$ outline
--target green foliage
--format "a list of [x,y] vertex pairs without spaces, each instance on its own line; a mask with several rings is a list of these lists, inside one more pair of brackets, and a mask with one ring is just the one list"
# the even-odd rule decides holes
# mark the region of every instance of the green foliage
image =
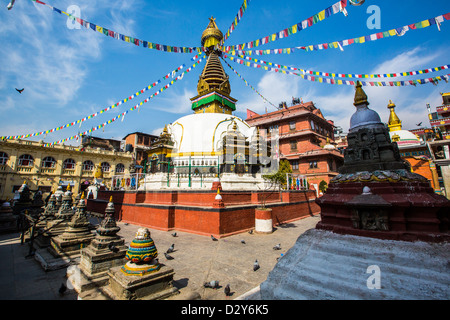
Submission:
[[328,185],[326,181],[322,180],[319,184],[319,190],[323,193],[325,193],[326,189],[327,189]]
[[275,184],[282,185],[286,185],[286,173],[292,173],[292,170],[290,164],[288,160],[281,160],[279,163],[279,167],[277,172],[271,175],[264,175],[263,178],[267,179],[273,183]]

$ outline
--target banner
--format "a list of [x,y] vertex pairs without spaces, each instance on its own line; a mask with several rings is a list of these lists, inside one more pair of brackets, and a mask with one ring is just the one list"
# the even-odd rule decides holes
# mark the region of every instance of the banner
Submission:
[[395,36],[403,36],[407,32],[411,30],[417,30],[436,25],[440,32],[440,25],[446,20],[450,20],[450,13],[446,13],[438,16],[415,23],[396,28],[386,31],[349,39],[327,43],[312,45],[278,49],[254,50],[238,50],[228,49],[229,47],[224,47],[225,52],[235,55],[258,55],[281,54],[290,54],[296,51],[301,50],[308,52],[313,51],[327,49],[338,49],[343,50],[343,47],[355,44],[359,44]]
[[64,14],[78,23],[82,26],[88,29],[101,33],[106,36],[113,38],[117,40],[121,40],[125,42],[131,43],[137,46],[141,46],[145,48],[153,49],[166,52],[183,53],[190,53],[197,52],[201,53],[204,49],[201,47],[188,47],[172,46],[155,43],[148,41],[142,40],[125,35],[119,33],[97,25],[70,14],[64,11],[49,5],[41,1],[37,0],[30,0],[32,1],[46,6],[56,12],[60,14]]
[[223,47],[223,51],[228,52],[232,50],[240,50],[249,49],[275,41],[280,39],[285,38],[309,27],[337,13],[341,12],[347,15],[346,8],[347,4],[347,0],[342,0],[329,7],[313,16],[294,25],[290,27],[273,34],[250,42],[232,46],[227,46]]

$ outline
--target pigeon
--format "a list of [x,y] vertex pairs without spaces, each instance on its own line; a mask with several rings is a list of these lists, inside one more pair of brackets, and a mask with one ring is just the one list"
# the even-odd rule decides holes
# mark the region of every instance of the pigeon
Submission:
[[177,237],[177,233],[175,232],[171,234],[173,237]]
[[246,244],[245,240],[241,240],[242,245],[243,244]]
[[228,283],[224,289],[224,292],[226,296],[229,296],[230,294],[230,286]]
[[216,289],[219,285],[219,281],[215,280],[209,282],[205,282],[204,284],[204,287],[207,288],[211,288]]
[[253,270],[255,271],[259,269],[260,267],[259,262],[258,264],[258,260],[255,260],[254,264],[253,265]]
[[420,123],[416,124],[416,126],[419,126],[423,123],[421,121]]
[[251,231],[248,231],[249,234],[253,234],[253,229],[249,230]]
[[275,250],[280,250],[281,249],[281,245],[279,244],[278,244],[272,248]]
[[126,226],[130,225],[129,224],[125,222],[124,225]]
[[120,250],[112,243],[111,242],[108,246],[109,249],[113,252],[117,252]]
[[24,90],[24,88],[20,89],[15,88],[16,90],[17,91],[21,94]]
[[58,289],[60,295],[63,295],[67,289],[67,287],[63,284],[65,283],[62,283],[60,289],[59,287],[59,291]]
[[7,9],[10,10],[13,8],[15,1],[16,0],[11,0],[11,2],[7,5]]
[[174,252],[174,244],[173,244],[168,248],[169,249],[165,252],[170,253]]
[[174,258],[165,252],[164,254],[167,260],[173,260]]
[[211,239],[214,241],[218,241],[218,239],[217,239],[212,235],[211,234]]

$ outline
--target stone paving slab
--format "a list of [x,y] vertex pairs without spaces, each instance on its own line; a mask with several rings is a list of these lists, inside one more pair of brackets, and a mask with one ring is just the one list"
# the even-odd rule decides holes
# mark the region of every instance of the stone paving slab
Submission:
[[[210,237],[177,231],[177,238],[170,235],[175,231],[165,231],[150,229],[152,237],[158,250],[160,262],[174,269],[174,285],[180,290],[180,294],[172,297],[168,300],[196,299],[209,300],[232,300],[254,289],[267,279],[268,274],[274,267],[278,258],[294,245],[298,237],[307,230],[313,228],[320,220],[319,215],[305,218],[276,227],[272,234],[250,234],[246,232],[212,241]],[[78,298],[76,291],[68,289],[62,296],[58,291],[62,283],[67,284],[66,274],[67,268],[49,271],[45,272],[40,263],[33,258],[25,258],[30,250],[28,244],[21,245],[19,233],[0,235],[0,299],[27,300],[74,300]],[[124,237],[126,246],[132,241],[139,226],[125,223],[116,222],[121,229],[118,234]],[[204,288],[202,284],[216,279],[220,285],[219,289]],[[175,251],[169,254],[174,258],[170,260],[165,258],[164,253],[171,244],[175,244]],[[223,291],[226,284],[230,284],[232,296],[227,297]],[[253,263],[257,258],[261,267],[258,271],[253,271]],[[272,250],[277,243],[281,244],[281,250]],[[91,299],[104,299],[104,297],[94,295]],[[242,245],[241,240],[247,242]]]

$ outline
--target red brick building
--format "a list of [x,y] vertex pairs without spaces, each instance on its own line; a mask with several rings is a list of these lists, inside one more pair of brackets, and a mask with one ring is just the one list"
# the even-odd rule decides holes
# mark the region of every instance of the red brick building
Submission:
[[[148,151],[153,142],[158,138],[157,136],[140,132],[133,132],[124,137],[123,140],[125,140],[125,151],[130,151],[133,155],[137,165],[141,164],[143,160],[148,158]],[[142,172],[142,168],[137,168],[137,172]]]
[[289,161],[294,174],[300,174],[305,175],[309,184],[318,190],[319,185],[322,180],[328,184],[331,179],[337,175],[337,168],[343,164],[343,156],[336,148],[334,141],[334,126],[333,121],[325,119],[321,111],[315,107],[314,102],[300,102],[289,107],[285,104],[283,108],[279,110],[261,115],[247,109],[247,118],[245,121],[252,126],[256,126],[260,129],[266,129],[269,133],[273,128],[278,128],[279,136],[279,142],[280,160],[285,159]]

